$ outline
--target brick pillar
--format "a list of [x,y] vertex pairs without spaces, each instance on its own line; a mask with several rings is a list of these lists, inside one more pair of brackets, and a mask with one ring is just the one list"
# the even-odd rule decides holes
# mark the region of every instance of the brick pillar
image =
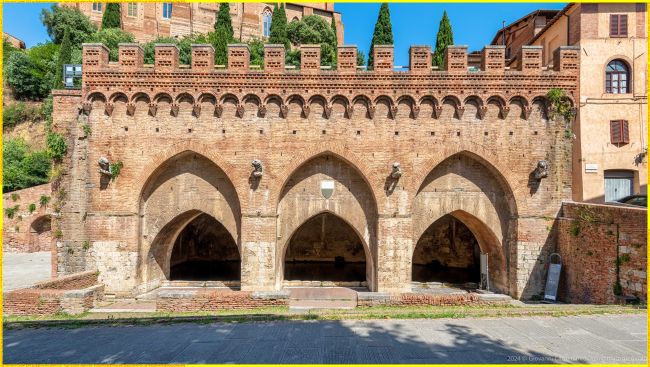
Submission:
[[155,44],[155,56],[154,69],[157,71],[164,71],[162,72],[173,71],[178,69],[179,56],[179,51],[176,45],[170,44]]
[[412,235],[412,222],[411,218],[396,217],[380,217],[378,221],[378,240],[376,258],[377,269],[376,284],[376,288],[372,291],[385,292],[406,292],[411,290],[411,271],[412,253],[415,245]]
[[83,52],[82,59],[82,66],[83,71],[89,71],[104,68],[108,66],[109,58],[109,49],[102,44],[96,43],[82,43]]
[[228,44],[228,63],[227,67],[229,71],[246,71],[249,69],[250,61],[250,52],[249,48],[247,44]]
[[373,45],[373,70],[377,72],[392,72],[394,68],[394,49],[393,45]]
[[119,64],[123,70],[136,70],[142,68],[144,63],[144,52],[142,48],[139,44],[135,43],[118,43],[119,53]]
[[554,51],[554,61],[553,63],[555,71],[567,71],[578,72],[579,68],[579,53],[580,49],[576,46],[561,46]]
[[503,73],[505,70],[505,46],[501,45],[489,45],[485,46],[481,53],[481,70],[492,73]]
[[210,71],[214,70],[214,50],[213,46],[206,44],[191,44],[192,55],[191,62],[191,66],[193,70],[204,71]]
[[337,70],[341,73],[355,73],[357,65],[357,47],[354,45],[343,45],[337,47]]
[[301,60],[301,70],[304,72],[320,72],[321,55],[320,44],[309,44],[300,46]]
[[541,71],[542,65],[542,53],[543,49],[542,46],[522,46],[519,52],[518,58],[519,60],[518,70],[530,73],[533,73]]
[[452,72],[463,73],[467,72],[467,45],[449,45],[445,50],[444,59],[445,71]]
[[276,289],[276,272],[277,268],[276,255],[276,241],[275,237],[276,229],[276,216],[258,216],[255,214],[244,214],[242,217],[242,225],[241,266],[242,270],[241,277],[241,289],[245,291],[268,291]]
[[264,47],[264,67],[265,71],[276,72],[285,72],[285,54],[286,54],[284,45],[280,44],[265,44]]
[[411,73],[430,73],[432,64],[431,46],[422,46],[412,45],[409,50],[409,68]]

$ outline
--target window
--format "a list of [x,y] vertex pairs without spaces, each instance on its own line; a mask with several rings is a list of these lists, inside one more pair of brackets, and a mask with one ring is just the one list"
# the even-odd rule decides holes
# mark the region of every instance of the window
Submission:
[[623,14],[610,14],[610,37],[627,37],[627,15]]
[[629,144],[629,126],[628,121],[624,120],[614,120],[610,122],[610,139],[612,144]]
[[127,15],[130,17],[137,17],[138,4],[136,3],[128,3],[127,10]]
[[627,65],[624,61],[620,60],[613,60],[607,65],[606,70],[606,93],[619,94],[628,93],[629,77],[629,70]]
[[95,12],[102,12],[102,3],[101,3],[96,2],[92,3],[92,11]]
[[172,15],[172,3],[163,3],[163,9],[162,18],[165,19],[170,19]]
[[263,17],[263,35],[264,37],[268,37],[271,35],[270,34],[272,15],[271,11],[269,9],[265,9],[262,15]]

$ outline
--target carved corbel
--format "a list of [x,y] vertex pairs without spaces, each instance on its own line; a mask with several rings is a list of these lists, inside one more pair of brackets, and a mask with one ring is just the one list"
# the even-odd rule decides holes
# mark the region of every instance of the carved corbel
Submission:
[[81,111],[86,115],[89,115],[92,109],[92,102],[83,102],[81,107]]
[[101,157],[98,162],[99,167],[100,167],[98,171],[99,171],[100,174],[108,176],[112,176],[112,172],[110,166],[110,162],[107,158],[103,157]]
[[254,159],[252,162],[253,170],[251,174],[254,178],[258,179],[262,177],[263,175],[263,168],[262,163],[259,159]]
[[506,119],[510,111],[510,107],[508,106],[501,106],[500,111],[501,117],[502,119]]
[[389,107],[389,112],[391,119],[395,119],[398,111],[398,107],[394,105]]
[[412,114],[414,119],[417,119],[419,115],[420,109],[420,105],[418,104],[414,104],[412,108]]
[[218,103],[215,105],[214,116],[220,118],[221,117],[223,112],[223,105]]
[[480,119],[483,120],[487,112],[488,108],[487,106],[480,106],[477,111]]
[[310,111],[310,105],[306,103],[302,106],[302,112],[304,117],[307,118],[309,117]]
[[524,119],[527,120],[528,120],[532,112],[532,106],[528,105],[523,107],[523,111]]
[[197,118],[200,117],[201,111],[201,104],[199,103],[197,103],[193,105],[193,113]]
[[258,111],[258,115],[261,117],[265,117],[267,112],[267,108],[265,104],[261,104],[263,105],[260,105]]
[[456,107],[456,113],[458,117],[458,119],[462,119],[463,115],[465,111],[465,107],[464,105],[460,105]]
[[241,103],[237,105],[236,110],[236,115],[241,118],[244,116],[245,109],[244,104]]
[[135,103],[127,103],[126,106],[127,115],[132,116],[135,114],[136,107]]
[[172,116],[177,117],[179,112],[179,105],[175,103],[172,103],[171,107],[171,111],[170,111]]
[[351,104],[350,104],[346,106],[346,112],[347,118],[352,118],[354,110],[354,106]]
[[284,103],[280,106],[280,112],[282,117],[285,118],[288,116],[288,105]]
[[107,102],[105,105],[105,114],[109,116],[111,116],[113,112],[114,108],[114,104],[111,102]]
[[371,103],[368,107],[368,116],[372,119],[374,118],[376,110],[376,105],[372,104]]
[[534,171],[534,176],[537,181],[541,181],[541,179],[548,177],[549,166],[549,162],[545,160],[539,160],[536,167]]
[[394,162],[392,165],[392,170],[390,176],[392,178],[397,180],[398,179],[403,175],[403,171],[401,170],[401,166],[399,162]]
[[434,118],[438,119],[439,118],[440,118],[443,108],[443,107],[439,105],[435,105],[433,109]]
[[153,102],[151,103],[149,103],[149,114],[153,117],[155,117],[157,113],[158,106],[157,103]]
[[325,104],[324,109],[325,116],[328,120],[330,118],[332,111],[332,105],[330,103],[326,103],[328,104]]

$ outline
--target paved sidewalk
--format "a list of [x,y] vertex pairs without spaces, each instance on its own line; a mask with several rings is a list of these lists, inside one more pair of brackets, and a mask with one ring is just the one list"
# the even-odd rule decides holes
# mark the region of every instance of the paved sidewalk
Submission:
[[21,253],[13,253],[3,252],[2,257],[2,280],[3,291],[7,291],[30,286],[36,283],[50,279],[51,271],[51,252],[45,252]]
[[4,363],[11,363],[567,363],[646,363],[647,317],[642,314],[630,315],[469,319],[346,321],[281,321],[250,323],[183,324],[121,327],[88,327],[76,329],[21,329],[4,331]]

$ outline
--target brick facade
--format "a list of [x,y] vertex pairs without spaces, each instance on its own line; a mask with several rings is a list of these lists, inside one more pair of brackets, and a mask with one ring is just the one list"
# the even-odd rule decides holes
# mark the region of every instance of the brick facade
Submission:
[[[52,189],[50,183],[3,194],[3,251],[10,252],[28,252],[51,251],[53,246],[53,232],[51,228],[51,215],[53,214]],[[44,195],[50,202],[44,205],[41,204],[41,199]],[[9,219],[7,210],[15,209],[13,217]]]
[[[543,285],[545,253],[555,245],[554,235],[544,229],[571,193],[571,141],[564,136],[564,121],[550,119],[545,95],[550,88],[563,88],[571,100],[577,99],[576,50],[566,49],[555,69],[505,70],[502,51],[487,48],[490,71],[468,72],[464,47],[454,47],[444,70],[393,71],[391,47],[376,48],[383,66],[370,72],[346,70],[342,57],[340,70],[330,71],[307,65],[301,70],[278,69],[273,57],[265,58],[265,71],[246,68],[248,49],[240,46],[231,46],[229,68],[206,69],[198,56],[190,66],[178,66],[177,54],[158,48],[154,67],[108,62],[106,47],[88,43],[83,50],[84,75],[81,93],[55,92],[55,128],[70,135],[66,174],[61,182],[67,194],[59,224],[64,236],[56,245],[59,275],[95,268],[108,293],[134,295],[163,285],[169,275],[171,250],[176,234],[203,212],[220,221],[236,242],[241,256],[241,287],[243,291],[266,291],[282,289],[285,248],[295,230],[311,218],[325,211],[346,221],[358,235],[366,255],[367,283],[371,291],[400,292],[411,290],[411,260],[418,238],[435,221],[448,213],[461,221],[474,233],[482,252],[489,253],[492,290],[522,298],[538,293]],[[99,172],[98,161],[103,157],[125,165],[115,180]],[[533,173],[541,159],[549,162],[548,177],[536,180]],[[323,181],[333,181],[334,194],[326,199],[319,188]],[[261,160],[261,176],[252,173],[251,160]],[[411,48],[413,63],[421,58],[421,46]],[[130,45],[123,45],[119,57],[133,57],[133,52],[125,52]],[[400,163],[402,176],[391,174],[395,162]],[[89,124],[93,134],[86,137],[81,126]],[[211,53],[212,48],[196,47],[194,52]],[[342,47],[348,54],[354,47]]]
[[618,277],[621,287],[622,295],[636,297],[643,302],[647,302],[647,209],[579,203],[563,203],[559,225],[558,253],[562,256],[563,264],[559,293],[560,300],[572,303],[586,303],[609,304],[616,302],[614,288]]

